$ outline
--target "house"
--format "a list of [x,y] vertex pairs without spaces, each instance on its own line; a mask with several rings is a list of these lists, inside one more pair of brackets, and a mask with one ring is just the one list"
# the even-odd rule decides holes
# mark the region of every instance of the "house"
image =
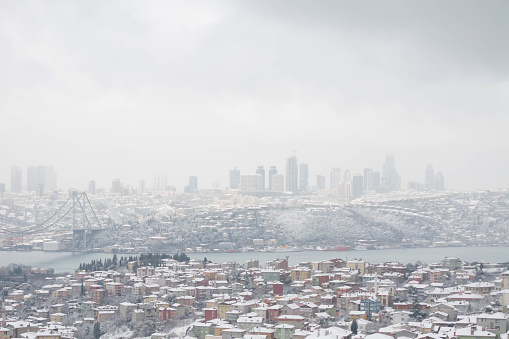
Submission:
[[477,325],[480,326],[488,331],[498,334],[505,333],[508,331],[509,323],[509,317],[501,312],[490,314],[483,313],[477,316]]

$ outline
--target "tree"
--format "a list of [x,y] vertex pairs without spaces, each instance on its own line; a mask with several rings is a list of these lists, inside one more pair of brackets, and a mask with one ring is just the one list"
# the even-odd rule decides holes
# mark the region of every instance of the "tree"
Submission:
[[95,322],[94,326],[93,333],[95,339],[99,339],[100,338],[102,333],[101,332],[100,326],[98,322]]
[[354,335],[357,335],[358,331],[358,328],[357,319],[354,319],[351,325],[351,330]]

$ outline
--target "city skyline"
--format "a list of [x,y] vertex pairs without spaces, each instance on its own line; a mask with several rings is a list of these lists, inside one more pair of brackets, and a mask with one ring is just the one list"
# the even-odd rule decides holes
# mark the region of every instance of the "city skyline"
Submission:
[[86,187],[91,179],[104,188],[116,177],[136,187],[141,179],[149,186],[155,173],[166,173],[170,183],[183,188],[191,174],[200,177],[200,187],[208,187],[217,181],[228,186],[228,169],[276,165],[284,175],[285,160],[295,149],[299,158],[310,164],[309,177],[313,182],[317,175],[329,176],[331,168],[349,168],[353,175],[368,167],[381,173],[386,153],[395,155],[402,185],[422,180],[422,168],[431,163],[443,173],[448,189],[465,191],[509,187],[508,80],[508,2],[427,2],[405,3],[368,1],[365,6],[356,2],[324,1],[322,5],[298,1],[291,4],[240,1],[205,3],[181,2],[130,3],[129,7],[117,2],[28,3],[7,1],[0,4],[0,32],[2,77],[0,98],[0,182],[9,184],[12,166],[26,167],[36,164],[53,164],[61,187]]
[[[385,157],[385,162],[382,166],[382,177],[379,171],[366,167],[361,171],[352,171],[348,168],[331,168],[330,173],[330,179],[326,180],[326,175],[316,174],[316,181],[309,180],[309,163],[301,162],[295,154],[286,159],[286,175],[280,174],[285,182],[283,190],[279,188],[275,191],[284,191],[295,194],[312,190],[328,188],[332,195],[347,200],[353,197],[359,197],[359,191],[383,193],[393,191],[416,190],[435,190],[439,191],[450,190],[444,184],[444,177],[441,171],[434,173],[433,164],[428,163],[421,179],[402,183],[395,164],[395,158],[392,154]],[[277,166],[271,164],[266,176],[264,165],[258,165],[255,171],[243,171],[238,167],[228,170],[229,176],[226,185],[222,185],[217,179],[210,185],[198,186],[198,175],[188,176],[184,185],[180,187],[170,180],[165,172],[153,175],[152,187],[146,184],[151,179],[138,179],[135,183],[128,182],[118,177],[111,180],[104,186],[97,185],[97,189],[117,193],[123,192],[122,188],[129,187],[137,192],[159,192],[171,190],[182,193],[198,193],[199,189],[220,188],[239,189],[243,191],[271,191],[272,175],[278,173]],[[0,182],[8,189],[5,191],[14,193],[33,192],[40,194],[44,191],[57,191],[57,172],[53,170],[53,166],[36,166],[30,165],[25,170],[18,166],[11,166],[11,172],[10,185]],[[96,192],[96,181],[93,177],[87,184],[87,187],[58,187],[59,190],[76,189]],[[357,182],[357,193],[353,195],[354,179],[357,175],[362,177],[362,186]],[[242,177],[251,183],[242,186]],[[348,188],[340,185],[344,183],[348,183]],[[433,185],[429,184],[429,180],[433,180]],[[292,177],[287,180],[289,172]]]

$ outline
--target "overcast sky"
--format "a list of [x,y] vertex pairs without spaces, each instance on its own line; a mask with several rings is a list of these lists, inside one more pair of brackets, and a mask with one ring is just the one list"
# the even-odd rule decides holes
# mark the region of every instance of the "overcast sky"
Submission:
[[200,189],[218,181],[222,187],[228,186],[228,170],[238,166],[243,173],[254,173],[257,165],[275,166],[284,174],[285,160],[295,149],[300,162],[309,162],[310,184],[315,186],[317,173],[328,176],[333,166],[356,173],[367,167],[381,171],[386,154],[393,154],[405,188],[408,181],[423,181],[427,162],[443,173],[447,190],[509,188],[509,2],[503,1],[180,1],[0,1],[0,181],[10,188],[10,166],[21,165],[26,185],[26,165],[53,165],[58,174],[58,188],[86,188],[92,178],[99,187],[110,188],[113,178],[134,186],[143,178],[150,187],[155,174],[164,173],[180,193],[190,175],[197,175]]

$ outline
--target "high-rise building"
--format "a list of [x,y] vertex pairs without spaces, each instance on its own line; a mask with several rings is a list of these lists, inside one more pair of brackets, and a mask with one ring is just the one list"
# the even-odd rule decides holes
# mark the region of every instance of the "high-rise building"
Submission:
[[43,197],[44,195],[45,188],[43,184],[37,184],[36,195],[39,197]]
[[285,186],[284,175],[282,174],[273,174],[272,177],[272,191],[277,192],[284,192],[285,190]]
[[354,174],[352,180],[352,197],[354,198],[358,198],[360,197],[365,193],[363,192],[364,188],[364,179],[362,174]]
[[292,156],[286,160],[286,191],[288,192],[292,192],[293,194],[297,194],[298,190],[298,161],[296,156]]
[[196,176],[190,176],[189,179],[189,193],[196,194],[198,193],[198,177]]
[[323,175],[317,175],[317,188],[318,190],[322,190],[325,189],[325,176]]
[[[145,180],[139,180],[138,189],[137,193],[138,195],[142,195],[144,194],[146,189],[145,186]],[[158,192],[159,186],[159,182],[154,188],[154,193],[157,192]],[[155,178],[159,178],[158,176]]]
[[330,189],[333,195],[337,194],[337,193],[339,189],[339,185],[341,181],[341,169],[339,168],[334,168],[331,170],[330,177]]
[[343,182],[345,182],[350,183],[351,181],[351,175],[349,170],[347,170],[349,169],[345,170],[344,175]]
[[[157,193],[166,191],[167,185],[167,178],[166,174],[161,174],[163,175],[158,174],[154,177],[152,189],[153,193]],[[144,192],[146,189],[144,185],[144,187]]]
[[3,198],[4,194],[6,190],[5,188],[5,184],[4,183],[0,183],[0,198]]
[[238,168],[233,168],[235,169],[230,170],[229,174],[230,176],[230,189],[238,189],[240,184],[240,180],[241,176],[240,171]]
[[92,179],[89,183],[88,188],[88,192],[89,194],[94,195],[96,194],[95,181],[93,180]]
[[118,194],[122,194],[122,185],[120,181],[120,179],[116,179],[112,181],[111,193]]
[[373,190],[373,187],[371,187],[371,183],[370,180],[372,176],[373,170],[370,168],[364,168],[363,184],[364,192],[366,192],[370,190]]
[[30,192],[35,192],[37,187],[37,171],[35,166],[29,166],[27,169],[27,191]]
[[245,175],[241,175],[240,186],[240,190],[246,192],[262,191],[263,189],[263,176],[260,174],[247,174]]
[[308,185],[308,164],[306,163],[301,163],[299,166],[299,190],[302,191],[307,191]]
[[269,190],[272,190],[273,188],[272,177],[273,175],[278,173],[276,166],[271,166],[269,172]]
[[262,176],[262,182],[263,184],[261,189],[264,190],[265,190],[265,171],[263,166],[258,166],[257,171],[256,169],[256,174],[258,174]]
[[437,172],[437,174],[435,176],[435,189],[438,191],[443,191],[445,190],[444,179],[442,172]]
[[380,172],[378,171],[373,171],[370,178],[370,186],[372,190],[376,190],[380,188],[380,182],[381,184],[380,176]]
[[425,176],[425,183],[426,189],[431,191],[436,189],[435,186],[435,175],[434,171],[433,166],[432,164],[428,164],[426,169]]
[[401,179],[396,169],[395,164],[394,155],[387,155],[385,163],[383,167],[383,176],[382,180],[384,181],[387,191],[392,191],[399,190],[401,185]]
[[29,166],[27,169],[27,191],[32,192],[38,192],[41,190],[40,186],[41,184],[44,190],[51,190],[53,191],[57,189],[57,173],[53,170],[53,166]]
[[14,166],[12,167],[11,168],[11,192],[16,193],[21,193],[22,187],[22,171],[20,167]]

